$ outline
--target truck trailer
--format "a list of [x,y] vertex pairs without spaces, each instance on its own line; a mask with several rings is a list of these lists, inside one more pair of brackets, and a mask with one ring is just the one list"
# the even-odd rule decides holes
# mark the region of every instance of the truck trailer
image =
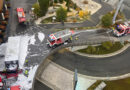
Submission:
[[65,43],[66,41],[67,43],[71,42],[71,38],[73,37],[75,33],[74,30],[65,30],[61,31],[58,32],[54,33],[53,33],[49,35],[48,34],[47,44],[49,47],[54,48],[60,45]]

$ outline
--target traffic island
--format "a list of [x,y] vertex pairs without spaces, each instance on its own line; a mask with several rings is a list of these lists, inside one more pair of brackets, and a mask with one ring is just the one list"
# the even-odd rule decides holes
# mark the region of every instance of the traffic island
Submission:
[[[78,45],[79,49],[78,47],[76,51],[73,51],[75,53],[79,55],[93,58],[104,58],[114,56],[119,54],[126,50],[130,45],[128,42],[127,45],[125,41],[123,46],[120,42],[114,42],[114,43],[107,41],[108,42],[104,42],[100,45],[98,45],[92,46],[94,45],[88,46],[82,46],[84,47],[80,46],[80,48]],[[71,48],[70,51],[72,51],[72,50]]]

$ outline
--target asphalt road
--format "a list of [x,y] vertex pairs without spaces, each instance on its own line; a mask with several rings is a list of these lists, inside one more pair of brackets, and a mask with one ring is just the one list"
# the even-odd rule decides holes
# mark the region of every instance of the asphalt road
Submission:
[[124,5],[122,6],[123,8],[123,13],[124,13],[126,18],[129,19],[130,19],[130,13],[129,15],[130,11],[130,0],[124,0]]
[[[46,55],[50,53],[51,49],[52,48],[48,48],[46,44],[47,42],[48,31],[47,30],[42,28],[43,27],[32,26],[34,27],[30,27],[28,30],[28,34],[36,35],[35,36],[35,40],[36,40],[34,45],[32,45],[32,44],[28,46],[28,54],[26,58],[28,61],[29,59],[29,65],[35,65],[41,63],[44,59]],[[110,30],[106,30],[100,29],[102,30],[87,31],[79,32],[78,35],[79,39],[77,40],[73,39],[73,42],[77,43],[81,43],[85,41],[88,41],[93,43],[98,42],[105,40],[110,40],[109,38],[109,34],[105,33]],[[43,42],[40,42],[37,36],[38,31],[39,32],[43,32],[45,34],[45,38]]]
[[78,71],[78,73],[90,76],[104,77],[108,77],[117,76],[125,74],[130,73],[130,54],[129,56],[130,52],[130,47],[128,50],[116,56],[111,57],[107,58],[97,59],[99,58],[93,59],[95,58],[89,58],[75,54],[71,52],[57,53],[59,52],[55,53],[54,52],[53,59],[52,61],[72,71],[76,70],[75,69],[75,67]]
[[34,86],[34,90],[52,90],[52,89],[48,87],[39,81],[37,80],[35,80]]
[[11,6],[10,12],[9,25],[10,23],[9,27],[10,25],[9,30],[9,35],[11,36],[21,32],[27,31],[25,30],[28,28],[23,25],[19,25],[18,20],[17,13],[16,12],[16,8],[21,7],[25,9],[23,10],[27,12],[26,15],[27,19],[30,17],[29,12],[30,9],[31,11],[32,4],[33,4],[37,1],[35,0],[10,0]]
[[[58,57],[59,53],[55,58],[58,60],[54,60],[56,63],[61,65],[73,71],[74,69],[75,68],[71,66],[74,66],[78,68],[78,72],[81,68],[82,69],[80,73],[81,73],[85,74],[90,75],[93,73],[93,75],[97,76],[100,75],[104,75],[106,76],[110,74],[112,74],[108,72],[114,72],[116,69],[119,75],[120,73],[119,69],[115,68],[116,66],[122,66],[119,68],[123,70],[122,73],[126,73],[128,68],[129,68],[129,65],[125,65],[126,63],[122,65],[123,66],[119,65],[123,63],[123,59],[122,61],[120,57],[119,60],[118,59],[117,57],[114,57],[112,58],[117,60],[113,60],[110,58],[106,58],[111,60],[92,60],[87,58],[81,57],[79,56],[80,59],[75,62],[77,62],[76,64],[74,63],[76,59],[74,58],[77,57],[78,60],[78,58],[78,56],[74,54],[73,53],[67,54],[65,53],[64,55],[68,56],[63,58],[59,56]],[[40,31],[41,32],[42,32],[46,35],[48,35],[51,31],[41,28],[33,26],[33,27],[28,28],[24,26],[19,25],[18,23],[18,19],[16,13],[16,8],[19,7],[24,7],[24,11],[25,9],[27,12],[27,17],[29,17],[29,13],[28,12],[30,9],[33,3],[37,1],[35,0],[11,0],[11,7],[9,23],[10,24],[9,26],[10,36],[15,35],[16,35],[23,32],[24,35],[24,32],[28,31],[27,33],[31,34],[35,34]],[[46,38],[45,41],[41,43],[40,44],[38,40],[36,41],[37,45],[31,45],[29,46],[30,52],[27,57],[27,58],[29,61],[30,65],[34,65],[39,63],[44,60],[45,57],[50,51],[51,50],[46,47]],[[100,13],[96,13],[94,17],[93,15],[93,22],[95,23],[87,23],[87,21],[82,24],[68,24],[64,26],[61,26],[61,24],[54,26],[50,25],[49,24],[47,28],[54,29],[52,28],[62,27],[64,28],[69,27],[76,26],[74,27],[85,26],[92,26],[99,21],[99,15],[100,17],[101,13],[105,13],[108,9],[109,12],[112,8],[108,6],[105,6],[107,4],[104,4],[104,8],[103,7],[100,11]],[[89,38],[95,37],[96,35],[101,33],[102,31],[101,32],[97,32],[83,33],[84,34],[80,35],[80,38],[83,38],[83,40],[92,40]],[[37,86],[35,87],[39,87],[43,90],[49,90],[44,88],[47,88],[43,86],[38,82],[37,81]],[[127,64],[129,64],[128,60],[126,58],[129,58],[128,51],[130,50],[126,51],[125,58],[127,61]],[[38,54],[36,53],[41,54],[38,56],[33,56],[34,54]],[[117,61],[119,62],[115,65],[113,64],[115,64],[114,61]],[[111,68],[110,69],[109,65],[112,64]],[[99,69],[98,71],[97,69],[97,74],[95,68]],[[116,75],[116,73],[111,73],[113,74],[111,75]],[[107,34],[104,34],[101,36],[105,36]],[[101,0],[95,0],[98,2]],[[98,19],[94,18],[98,16]],[[94,40],[97,41],[98,39],[98,38]],[[82,63],[84,65],[79,65]],[[69,60],[71,61],[69,63],[68,60]],[[59,59],[63,59],[62,61]],[[87,61],[86,63],[83,61]],[[87,37],[87,38],[84,37],[88,36]],[[122,53],[121,57],[123,55]],[[82,61],[81,62],[81,63],[78,62]],[[67,64],[68,62],[68,65],[65,65]],[[84,59],[86,60],[81,60]],[[106,67],[105,69],[103,68]],[[104,71],[107,70],[106,72]],[[71,60],[69,59],[73,59]],[[64,64],[65,62],[66,64]],[[40,90],[39,88],[38,90]],[[65,58],[67,59],[64,59]],[[107,62],[108,61],[110,62]],[[78,63],[80,64],[77,64]],[[104,73],[106,74],[103,74]]]

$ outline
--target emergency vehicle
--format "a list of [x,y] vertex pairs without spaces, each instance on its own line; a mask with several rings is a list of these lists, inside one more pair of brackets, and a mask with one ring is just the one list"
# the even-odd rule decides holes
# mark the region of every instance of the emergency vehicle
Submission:
[[19,23],[22,23],[26,22],[25,13],[23,8],[16,8],[18,19]]
[[115,26],[117,27],[113,28],[113,34],[118,37],[129,34],[130,32],[130,22],[126,22],[123,24],[119,24]]
[[2,89],[4,84],[3,85],[2,78],[0,76],[0,89]]
[[8,40],[8,42],[6,46],[7,46],[5,50],[5,54],[3,58],[2,57],[0,58],[4,60],[3,61],[2,63],[1,61],[3,68],[0,68],[0,75],[5,76],[8,80],[8,78],[12,78],[12,77],[17,79],[18,74],[22,71],[19,69],[19,61],[18,63],[19,57],[19,51],[20,47],[19,49],[20,45],[20,38],[18,37],[13,38],[15,37],[9,37]]
[[54,48],[60,45],[66,43],[64,42],[69,42],[67,43],[71,42],[71,40],[72,36],[76,33],[72,30],[65,30],[61,31],[58,32],[54,33],[53,33],[48,36],[47,43],[48,46]]
[[9,88],[7,89],[10,90],[21,90],[20,85],[16,85],[18,86],[12,86]]

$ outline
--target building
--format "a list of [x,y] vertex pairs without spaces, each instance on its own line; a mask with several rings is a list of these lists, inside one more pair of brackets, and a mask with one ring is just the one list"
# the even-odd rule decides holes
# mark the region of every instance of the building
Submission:
[[3,18],[3,2],[5,1],[1,0],[0,1],[0,20],[4,19]]
[[10,3],[9,1],[1,0],[0,1],[0,43],[3,43],[5,40],[4,41],[5,37],[6,27],[8,22],[9,16],[9,9],[8,8],[10,7],[7,7],[11,4]]
[[9,12],[7,8],[7,4],[5,3],[8,3],[3,0],[0,0],[0,20],[4,20],[8,19]]

